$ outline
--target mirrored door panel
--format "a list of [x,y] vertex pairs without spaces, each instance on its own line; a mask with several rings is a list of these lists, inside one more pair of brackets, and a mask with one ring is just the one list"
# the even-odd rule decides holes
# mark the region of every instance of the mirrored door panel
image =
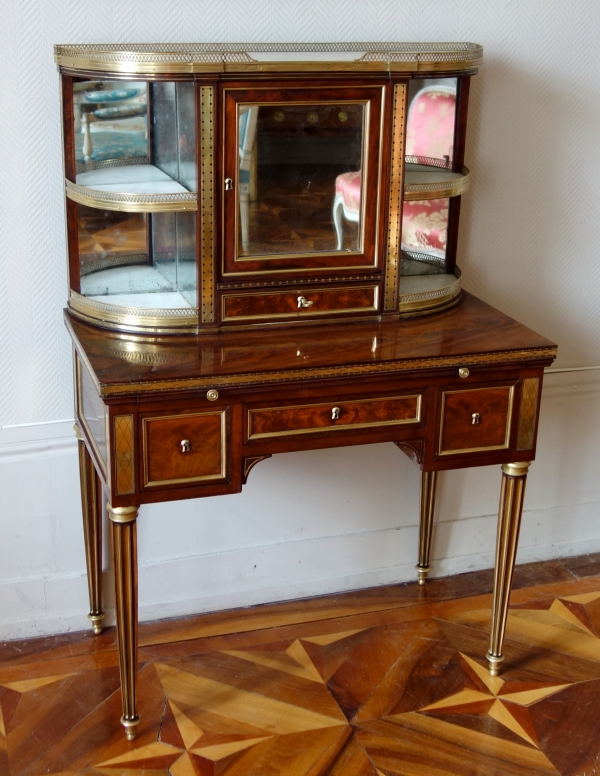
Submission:
[[281,89],[266,87],[249,91],[225,89],[225,173],[223,183],[225,273],[268,273],[317,269],[372,267],[376,264],[375,239],[378,217],[378,194],[380,179],[380,136],[382,88],[363,87],[340,89]]

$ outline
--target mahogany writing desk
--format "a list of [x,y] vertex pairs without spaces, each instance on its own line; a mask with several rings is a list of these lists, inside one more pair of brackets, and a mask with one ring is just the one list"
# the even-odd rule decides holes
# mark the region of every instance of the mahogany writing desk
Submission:
[[421,469],[420,533],[417,570],[422,584],[428,574],[437,471],[501,463],[502,467],[491,637],[487,658],[492,674],[498,674],[528,466],[534,460],[543,371],[556,356],[555,345],[466,292],[459,304],[450,310],[418,319],[237,331],[212,335],[147,338],[103,331],[65,315],[76,353],[76,407],[91,618],[95,632],[100,632],[103,615],[101,596],[101,487],[106,490],[113,538],[118,642],[123,702],[122,724],[131,740],[139,720],[136,710],[137,597],[136,521],[140,504],[240,492],[253,465],[275,453],[381,442],[395,442]]

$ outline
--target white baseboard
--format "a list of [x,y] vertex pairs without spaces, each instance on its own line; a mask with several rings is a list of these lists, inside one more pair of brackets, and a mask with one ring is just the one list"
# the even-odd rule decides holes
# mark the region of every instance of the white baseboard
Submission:
[[[139,613],[142,621],[304,597],[414,580],[417,546],[418,475],[410,462],[392,445],[377,445],[367,448],[351,448],[276,456],[256,467],[243,494],[144,507],[138,521],[140,542]],[[13,639],[86,629],[88,605],[79,499],[77,453],[71,420],[58,423],[0,429],[0,491],[3,495],[2,542],[0,546],[0,639]],[[548,376],[541,415],[538,458],[530,473],[518,558],[521,563],[600,551],[600,483],[597,474],[599,464],[600,382],[587,376],[575,383],[572,375]],[[493,567],[499,480],[498,466],[447,473],[441,476],[432,557],[432,577]],[[112,573],[107,569],[103,581],[108,624],[112,622]]]

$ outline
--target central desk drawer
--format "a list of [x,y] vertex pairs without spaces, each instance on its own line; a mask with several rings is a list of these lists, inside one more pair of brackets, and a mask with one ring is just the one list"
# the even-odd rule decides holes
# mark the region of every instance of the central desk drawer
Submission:
[[293,405],[248,409],[248,439],[252,440],[319,432],[333,432],[342,430],[372,428],[404,424],[419,423],[421,414],[421,395],[416,395],[342,401],[303,405]]
[[378,286],[352,286],[343,288],[321,289],[304,288],[284,291],[223,294],[222,299],[222,318],[223,322],[251,320],[263,318],[268,320],[301,318],[323,315],[377,312]]
[[145,487],[188,484],[225,479],[227,470],[226,416],[227,409],[213,411],[156,417],[146,417],[142,419],[142,427],[144,482]]

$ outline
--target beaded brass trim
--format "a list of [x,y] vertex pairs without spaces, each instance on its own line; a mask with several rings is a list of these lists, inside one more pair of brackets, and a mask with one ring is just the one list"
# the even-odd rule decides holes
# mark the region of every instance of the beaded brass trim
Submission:
[[132,494],[135,490],[134,444],[134,419],[132,414],[118,415],[114,417],[114,450],[116,485],[116,492],[121,495]]
[[214,226],[213,220],[214,204],[214,137],[213,133],[214,97],[214,90],[212,86],[202,86],[200,90],[200,144],[201,184],[200,205],[201,263],[201,323],[209,323],[214,321]]
[[388,232],[385,283],[384,298],[384,311],[390,311],[398,310],[398,277],[401,241],[402,193],[404,162],[404,120],[406,96],[406,84],[398,84],[394,87],[393,106],[391,165],[391,172],[388,223]]
[[522,383],[519,422],[517,442],[517,450],[531,450],[534,445],[534,436],[537,413],[539,393],[539,378],[525,378]]

